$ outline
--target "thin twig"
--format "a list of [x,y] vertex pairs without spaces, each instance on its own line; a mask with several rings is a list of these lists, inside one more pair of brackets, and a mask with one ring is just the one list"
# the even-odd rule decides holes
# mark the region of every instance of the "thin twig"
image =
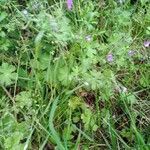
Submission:
[[1,85],[2,88],[10,99],[12,100],[13,104],[14,106],[15,104],[15,103],[14,99],[5,87]]

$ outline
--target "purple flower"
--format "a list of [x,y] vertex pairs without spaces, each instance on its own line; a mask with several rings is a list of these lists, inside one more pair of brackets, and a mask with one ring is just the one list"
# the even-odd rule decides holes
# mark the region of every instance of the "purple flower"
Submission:
[[88,35],[85,37],[86,41],[90,42],[92,39],[91,35]]
[[150,45],[150,40],[146,40],[145,42],[144,40],[144,47],[148,48]]
[[106,58],[108,62],[113,62],[113,57],[112,53],[109,53]]
[[67,0],[67,6],[69,10],[71,10],[73,5],[73,0]]

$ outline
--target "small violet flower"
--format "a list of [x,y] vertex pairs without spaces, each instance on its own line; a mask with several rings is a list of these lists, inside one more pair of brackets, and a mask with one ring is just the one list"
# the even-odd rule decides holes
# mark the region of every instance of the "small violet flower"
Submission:
[[91,35],[88,35],[85,37],[86,41],[90,42],[92,39]]
[[144,47],[148,48],[149,46],[150,48],[150,40],[146,40],[145,42],[144,40]]
[[21,12],[26,16],[28,15],[28,11],[25,9]]
[[73,6],[73,0],[67,0],[67,6],[69,10],[71,10]]
[[113,56],[112,53],[109,53],[106,58],[108,62],[111,62],[109,63],[113,62],[114,58],[113,60]]
[[130,56],[130,57],[134,55],[136,52],[137,51],[131,50],[129,51],[128,52],[128,56]]

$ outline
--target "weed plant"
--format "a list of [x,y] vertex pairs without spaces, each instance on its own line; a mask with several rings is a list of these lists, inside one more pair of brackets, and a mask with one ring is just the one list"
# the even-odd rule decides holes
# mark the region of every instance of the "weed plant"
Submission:
[[50,150],[54,149],[59,150],[125,150],[150,150],[150,5],[149,0],[0,0],[0,150]]

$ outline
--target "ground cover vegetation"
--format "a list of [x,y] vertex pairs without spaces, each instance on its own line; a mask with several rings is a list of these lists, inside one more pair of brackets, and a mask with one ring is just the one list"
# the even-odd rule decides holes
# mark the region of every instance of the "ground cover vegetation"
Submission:
[[115,150],[150,150],[150,5],[149,0],[0,0],[0,149],[13,150],[51,150],[55,149],[60,150],[106,150],[110,149]]

